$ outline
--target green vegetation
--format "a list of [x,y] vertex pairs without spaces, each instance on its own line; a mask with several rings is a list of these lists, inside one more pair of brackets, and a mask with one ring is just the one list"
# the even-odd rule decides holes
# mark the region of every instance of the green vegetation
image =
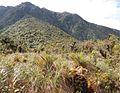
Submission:
[[33,17],[37,19],[38,20],[43,20],[41,21],[46,22],[62,30],[75,38],[79,40],[99,39],[103,39],[107,37],[109,34],[113,34],[120,37],[120,32],[117,30],[102,26],[98,25],[88,22],[82,18],[78,15],[76,14],[72,14],[67,12],[59,13],[48,10],[44,8],[40,8],[34,5],[29,2],[26,2],[14,7],[5,7],[1,6],[0,9],[0,32],[3,31],[4,31],[12,25],[24,18],[24,19],[26,18]]
[[[50,52],[60,53],[61,51],[66,52],[70,51],[72,47],[73,52],[76,46],[76,45],[80,43],[80,41],[79,41],[67,34],[63,31],[58,28],[47,23],[42,21],[38,21],[37,19],[33,18],[28,18],[21,20],[16,23],[8,28],[8,29],[0,34],[1,47],[0,45],[1,50],[0,52],[18,52],[16,51],[23,52],[29,51],[34,52],[39,52],[43,51]],[[77,44],[73,45],[73,48],[72,45],[70,45],[74,42],[77,42]]]
[[[66,52],[60,49],[61,52],[60,52],[56,54],[51,52],[50,53],[49,55],[44,49],[41,53],[36,52],[24,51],[24,53],[20,53],[17,51],[14,53],[9,54],[5,53],[1,53],[0,58],[0,92],[3,93],[79,93],[77,92],[84,93],[93,93],[97,92],[102,93],[119,93],[120,91],[120,43],[119,38],[113,35],[109,35],[111,36],[104,40],[100,40],[92,41],[92,40],[82,42],[80,47],[77,48],[79,48],[79,52],[73,51]],[[74,44],[75,49],[76,48],[73,41],[72,48]]]
[[66,12],[60,13],[53,12],[43,8],[40,8],[28,2],[26,2],[14,7],[0,7],[0,93],[120,93],[120,41],[119,36],[120,38],[120,32],[117,30],[105,27],[90,23],[86,21],[76,14],[71,14]]

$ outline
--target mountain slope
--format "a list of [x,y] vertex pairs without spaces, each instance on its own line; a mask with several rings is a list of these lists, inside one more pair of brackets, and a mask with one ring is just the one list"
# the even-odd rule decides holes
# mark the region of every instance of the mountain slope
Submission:
[[48,10],[44,8],[40,8],[28,2],[26,2],[14,7],[9,7],[9,9],[8,10],[6,6],[6,8],[7,10],[2,9],[4,13],[0,19],[0,29],[3,30],[3,28],[4,28],[12,24],[13,24],[18,21],[22,18],[28,15],[36,18],[45,22],[49,22],[48,23],[57,27],[69,34],[77,39],[81,40],[92,39],[102,39],[106,37],[110,34],[114,34],[120,37],[120,31],[106,27],[97,25],[92,23],[90,23],[86,21],[82,18],[76,14],[66,13],[68,12],[59,13],[51,11]]
[[76,38],[80,40],[95,39],[101,39],[105,38],[110,34],[114,34],[120,37],[120,31],[106,27],[98,25],[91,23],[90,23],[86,21],[76,14],[72,14],[68,13],[64,12],[66,13],[60,14],[63,16],[59,17],[59,19],[61,23],[62,24],[64,25],[63,28],[61,26],[60,28],[68,33]]
[[12,41],[16,47],[24,47],[28,49],[47,50],[45,51],[61,51],[63,49],[65,51],[70,51],[70,44],[75,43],[73,42],[78,42],[79,44],[79,41],[78,41],[58,28],[47,23],[42,21],[38,21],[38,19],[34,18],[24,18],[26,19],[22,19],[14,24],[14,25],[11,26],[5,31],[0,34],[1,47],[2,48],[0,49],[5,48],[5,44],[7,41],[7,45],[11,46],[8,43]]

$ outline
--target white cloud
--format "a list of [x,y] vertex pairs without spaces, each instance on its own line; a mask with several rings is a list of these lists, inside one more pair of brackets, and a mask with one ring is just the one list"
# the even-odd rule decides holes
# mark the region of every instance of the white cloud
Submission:
[[[106,26],[118,29],[120,30],[120,8],[117,7],[117,3],[119,3],[115,0],[26,0],[41,7],[44,7],[50,10],[57,11],[55,12],[60,12],[67,11],[72,13],[76,13],[78,14],[86,20],[90,22],[96,23],[97,24]],[[16,5],[20,3],[21,2],[25,2],[25,0],[0,0],[0,4],[7,5]]]

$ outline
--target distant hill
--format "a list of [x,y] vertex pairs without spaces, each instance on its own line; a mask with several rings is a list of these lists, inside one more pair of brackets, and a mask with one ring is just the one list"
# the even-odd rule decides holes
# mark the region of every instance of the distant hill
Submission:
[[[5,31],[0,34],[1,47],[0,48],[3,49],[7,49],[9,50],[14,48],[12,47],[20,47],[24,49],[34,49],[42,51],[44,50],[47,51],[59,52],[60,51],[70,51],[70,45],[75,42],[79,43],[80,42],[68,34],[56,27],[51,25],[48,23],[41,21],[37,20],[39,19],[29,17],[24,19],[24,18],[12,25]],[[2,50],[0,51],[4,51],[6,50]],[[8,49],[7,47],[8,45]],[[12,44],[14,45],[11,45]],[[16,52],[16,49],[15,50]]]
[[15,23],[23,18],[25,18],[27,16],[35,17],[36,18],[43,21],[44,22],[46,22],[52,25],[57,27],[65,32],[79,40],[98,39],[102,39],[105,38],[110,34],[114,34],[120,37],[120,31],[106,27],[98,25],[91,23],[90,23],[86,21],[78,15],[76,14],[72,14],[67,12],[59,13],[48,10],[44,8],[40,8],[34,5],[29,2],[26,2],[14,7],[8,7],[0,6],[0,30],[2,31],[6,30],[9,26]]

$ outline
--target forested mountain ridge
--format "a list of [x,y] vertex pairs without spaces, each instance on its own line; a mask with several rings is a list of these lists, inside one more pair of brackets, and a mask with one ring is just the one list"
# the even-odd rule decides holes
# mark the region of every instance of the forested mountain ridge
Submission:
[[67,12],[59,13],[48,10],[44,8],[40,8],[34,5],[29,2],[24,2],[26,3],[23,3],[14,7],[8,6],[10,7],[6,7],[2,6],[0,8],[0,28],[3,32],[5,28],[6,28],[18,21],[22,19],[23,17],[27,16],[31,16],[48,23],[57,27],[67,33],[79,40],[97,39],[101,39],[105,38],[110,34],[114,34],[118,36],[120,36],[120,31],[106,27],[98,25],[91,23],[90,23],[86,21],[78,15],[76,14],[72,14]]
[[65,51],[70,51],[70,45],[75,42],[79,43],[81,41],[79,41],[73,37],[58,28],[54,26],[49,24],[49,23],[44,22],[32,17],[27,17],[29,18],[24,18],[18,21],[14,24],[10,26],[9,26],[7,30],[2,32],[0,35],[0,41],[1,45],[0,47],[1,51],[6,51],[6,49],[9,50],[13,50],[11,51],[16,52],[18,47],[22,48],[25,51],[30,51],[27,49],[35,49],[41,51],[46,51],[50,50],[51,51],[55,51],[57,52],[62,50],[63,49]]

